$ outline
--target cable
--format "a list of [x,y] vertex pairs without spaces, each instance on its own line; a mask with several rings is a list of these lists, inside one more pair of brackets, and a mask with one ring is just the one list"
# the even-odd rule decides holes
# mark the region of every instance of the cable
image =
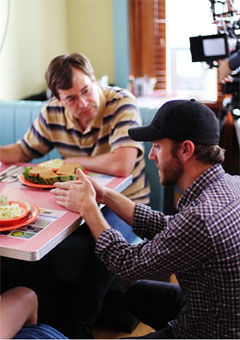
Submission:
[[7,13],[6,23],[5,26],[3,35],[2,40],[2,42],[0,44],[0,55],[6,38],[9,21],[10,11],[10,0],[8,0]]

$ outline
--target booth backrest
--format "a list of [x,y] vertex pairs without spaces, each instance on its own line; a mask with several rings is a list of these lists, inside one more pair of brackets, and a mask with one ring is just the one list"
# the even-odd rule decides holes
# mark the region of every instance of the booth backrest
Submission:
[[[44,103],[43,101],[36,101],[21,100],[17,101],[0,101],[0,145],[7,145],[15,142],[22,137],[41,110]],[[158,173],[153,161],[148,160],[148,154],[151,147],[151,143],[147,142],[145,146],[146,173],[150,183],[151,189],[150,206],[156,210],[163,210],[163,189],[159,182]],[[144,125],[149,124],[154,116],[156,109],[140,108],[140,112],[142,119]],[[36,159],[31,162],[37,163],[55,158],[61,158],[61,157],[57,150],[53,148],[53,150],[41,158]]]
[[[30,101],[21,100],[17,101],[0,101],[0,145],[7,145],[15,142],[22,137],[39,113],[44,103],[43,101]],[[33,160],[32,163],[37,163],[55,158],[61,158],[61,157],[57,150],[53,148],[53,150],[44,156],[44,157]]]
[[[150,142],[146,142],[144,143],[145,149],[146,174],[150,183],[151,190],[150,197],[150,205],[154,210],[158,210],[163,211],[164,207],[164,188],[160,185],[158,171],[155,165],[155,162],[148,159],[148,155],[151,148],[151,144]],[[142,124],[144,125],[148,125],[152,120],[157,110],[157,109],[144,108],[140,108],[140,112],[142,120]]]

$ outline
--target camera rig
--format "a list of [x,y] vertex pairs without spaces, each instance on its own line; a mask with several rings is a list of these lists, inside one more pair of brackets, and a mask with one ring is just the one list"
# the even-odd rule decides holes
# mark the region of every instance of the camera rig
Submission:
[[[213,22],[217,29],[217,34],[205,36],[190,37],[190,48],[193,62],[206,62],[210,68],[218,67],[218,61],[229,57],[240,49],[240,9],[236,10],[234,4],[231,0],[210,0],[210,9],[212,14]],[[228,159],[226,163],[228,164],[231,170],[227,169],[230,173],[236,174],[240,174],[240,165],[239,161],[240,153],[240,67],[237,67],[231,74],[232,82],[225,82],[221,87],[224,97],[221,109],[218,116],[221,130],[222,142],[222,146],[229,151],[227,152]],[[234,129],[236,133],[236,138],[234,143],[229,141],[233,138],[232,132]],[[231,120],[231,130],[225,130],[227,125],[229,129],[229,117]],[[234,169],[231,167],[234,162]]]
[[217,25],[217,29],[219,33],[225,33],[229,36],[227,37],[234,39],[235,43],[239,42],[240,36],[240,9],[238,12],[234,7],[234,3],[230,0],[209,0],[211,4],[211,10],[213,18],[213,23]]
[[[240,48],[240,9],[236,10],[232,1],[230,0],[209,0],[211,4],[210,7],[213,19],[213,24],[216,25],[217,30],[217,34],[213,35],[190,37],[190,48],[193,62],[206,62],[210,68],[214,67],[218,67],[218,60],[227,58],[232,54],[237,52]],[[240,95],[240,69],[239,67],[232,72],[233,83],[226,83],[222,85],[222,92],[225,94],[233,94],[233,102],[239,105]]]
[[[229,54],[230,55],[237,52],[240,48],[240,9],[238,12],[234,7],[234,3],[230,0],[223,1],[215,0],[210,0],[211,4],[211,10],[213,18],[213,23],[216,24],[218,33],[226,35],[228,44]],[[232,94],[232,99],[230,105],[231,105],[230,109],[232,110],[239,109],[240,103],[240,69],[239,67],[235,70],[233,70],[232,74],[233,82],[229,83],[222,84],[222,92],[225,94]],[[222,11],[218,12],[217,6],[222,6]]]
[[240,48],[240,10],[236,10],[231,0],[209,0],[211,4],[210,7],[213,19],[213,24],[215,24],[217,29],[217,34],[213,35],[190,37],[190,48],[192,56],[192,61],[195,62],[203,61],[207,62],[210,68],[218,66],[217,61],[225,58],[236,51]]
[[[240,9],[236,10],[232,1],[230,0],[209,0],[213,20],[213,24],[217,26],[217,34],[213,35],[190,37],[190,48],[193,62],[206,62],[210,68],[214,67],[218,67],[218,60],[227,58],[240,49]],[[231,73],[233,80],[231,83],[226,83],[222,85],[222,90],[223,94],[232,94],[232,99],[231,104],[235,110],[235,108],[239,108],[240,98],[240,66]]]

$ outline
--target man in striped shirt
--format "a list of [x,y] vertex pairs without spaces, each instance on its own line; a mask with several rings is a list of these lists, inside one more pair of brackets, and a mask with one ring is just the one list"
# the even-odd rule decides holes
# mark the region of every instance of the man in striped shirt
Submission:
[[[58,204],[80,213],[86,221],[96,241],[95,252],[108,268],[122,279],[129,280],[141,279],[129,288],[127,295],[128,304],[138,319],[157,331],[141,337],[158,339],[177,338],[213,338],[240,339],[240,177],[226,174],[221,165],[224,160],[224,150],[218,146],[220,135],[219,123],[214,113],[206,106],[194,100],[175,100],[166,103],[159,109],[150,125],[130,129],[129,134],[134,140],[152,141],[152,148],[148,157],[154,161],[158,169],[162,185],[177,184],[183,193],[177,204],[177,213],[169,217],[141,204],[132,202],[122,195],[102,186],[79,170],[79,180],[83,183],[72,188],[66,183],[58,183],[52,192],[55,196]],[[97,202],[106,204],[125,220],[144,241],[136,245],[130,245],[116,230],[112,229],[99,212]],[[179,285],[151,280],[162,273],[176,273]]]
[[15,162],[26,162],[42,156],[55,147],[59,152],[66,162],[75,162],[80,164],[88,170],[115,176],[128,176],[132,173],[133,183],[125,190],[124,194],[135,201],[143,203],[149,203],[149,196],[150,190],[146,179],[144,170],[145,164],[143,155],[144,151],[143,144],[132,140],[128,134],[128,128],[141,125],[141,121],[136,100],[129,91],[115,87],[108,87],[104,88],[98,85],[91,65],[88,59],[82,54],[71,54],[56,57],[52,60],[46,73],[47,84],[55,98],[48,101],[32,125],[21,140],[14,144],[0,147],[0,161],[8,163]]
[[[149,203],[150,188],[144,172],[145,165],[143,144],[132,140],[128,134],[128,128],[141,125],[141,120],[136,100],[129,91],[115,87],[108,87],[104,88],[99,85],[90,62],[83,54],[68,54],[54,58],[51,62],[46,73],[47,84],[54,97],[48,101],[32,125],[22,139],[15,144],[0,147],[0,161],[9,163],[14,162],[27,162],[34,158],[41,157],[55,147],[63,157],[65,162],[75,162],[80,164],[88,170],[116,176],[128,176],[132,173],[132,184],[122,193],[135,202]],[[75,297],[68,302],[68,318],[64,317],[67,326],[61,327],[62,331],[70,338],[86,338],[90,336],[86,327],[94,322],[100,312],[103,298],[111,284],[114,277],[98,259],[94,253],[95,244],[88,229],[84,226],[72,234],[59,245],[38,264],[34,265],[35,270],[39,265],[41,269],[36,271],[36,275],[44,277],[43,273],[48,271],[48,280],[51,281],[51,276],[66,282],[74,282],[77,289]],[[102,210],[105,217],[114,228],[121,231],[126,238],[130,240],[134,236],[130,227],[113,212],[105,206]],[[77,311],[78,324],[73,323]],[[22,263],[29,274],[28,264]],[[33,267],[29,266],[32,272]]]

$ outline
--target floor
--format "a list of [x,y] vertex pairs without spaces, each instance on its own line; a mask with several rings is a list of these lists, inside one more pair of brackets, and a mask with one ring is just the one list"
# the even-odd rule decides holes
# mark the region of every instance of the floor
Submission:
[[107,329],[95,327],[92,330],[93,336],[97,339],[114,339],[119,338],[130,337],[141,336],[149,333],[154,331],[152,328],[140,322],[132,333],[126,333],[119,331],[111,329]]
[[[133,337],[142,336],[154,331],[151,327],[140,322],[137,326],[131,333],[127,333],[108,328],[94,327],[92,329],[92,333],[95,339],[114,339],[128,337]],[[172,283],[178,284],[178,282],[175,276],[176,275],[171,275],[170,280],[171,284]]]

